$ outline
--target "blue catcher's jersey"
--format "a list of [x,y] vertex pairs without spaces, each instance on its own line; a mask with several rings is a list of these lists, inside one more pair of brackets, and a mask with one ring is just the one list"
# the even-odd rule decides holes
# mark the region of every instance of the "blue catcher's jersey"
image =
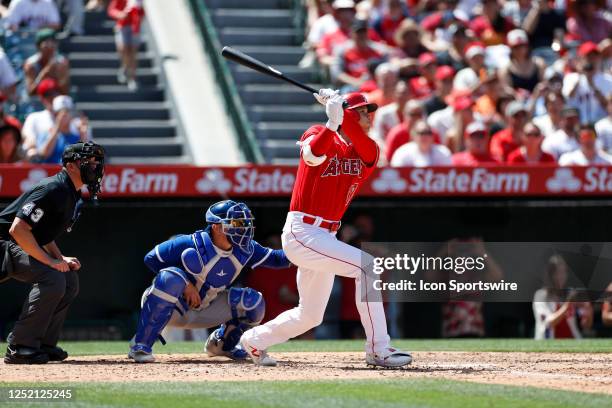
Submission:
[[215,246],[210,236],[206,231],[201,230],[189,235],[181,235],[157,245],[145,256],[144,261],[147,267],[157,274],[162,269],[169,267],[177,267],[187,272],[187,279],[199,290],[203,309],[216,297],[218,293],[230,287],[243,268],[254,268],[261,266],[276,268],[283,268],[288,267],[290,263],[282,250],[274,250],[262,246],[252,239],[248,252],[234,245],[231,250],[225,251]]

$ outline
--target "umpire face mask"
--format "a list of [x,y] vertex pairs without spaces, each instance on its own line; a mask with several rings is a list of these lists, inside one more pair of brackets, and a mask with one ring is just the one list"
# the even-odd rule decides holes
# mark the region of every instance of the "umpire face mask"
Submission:
[[104,160],[93,157],[92,158],[82,159],[79,164],[81,180],[88,188],[88,190],[93,200],[97,199],[97,195],[101,188],[101,183],[104,173]]
[[92,200],[96,200],[101,187],[101,183],[104,173],[104,161],[105,153],[102,147],[92,142],[81,142],[69,146],[65,149],[62,157],[64,165],[70,161],[79,168],[81,181],[87,186]]

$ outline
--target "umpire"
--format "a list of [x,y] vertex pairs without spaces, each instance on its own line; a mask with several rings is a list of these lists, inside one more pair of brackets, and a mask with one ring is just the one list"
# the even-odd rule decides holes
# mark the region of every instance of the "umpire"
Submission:
[[33,285],[26,299],[20,316],[8,338],[8,345],[4,361],[8,364],[43,364],[49,361],[62,361],[68,357],[67,353],[56,345],[70,305],[78,294],[79,286],[77,271],[82,267],[77,258],[64,256],[55,241],[65,230],[69,232],[79,216],[82,203],[80,189],[86,184],[93,200],[97,196],[104,171],[104,149],[95,143],[87,142],[67,146],[62,155],[63,168],[55,175],[45,179],[23,194],[0,213],[0,282],[10,278]]

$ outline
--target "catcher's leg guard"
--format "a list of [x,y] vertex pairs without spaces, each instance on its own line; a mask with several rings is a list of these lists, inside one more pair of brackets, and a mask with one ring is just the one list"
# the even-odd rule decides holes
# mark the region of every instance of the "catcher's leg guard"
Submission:
[[231,308],[233,318],[211,334],[206,344],[206,351],[210,356],[223,355],[235,359],[243,359],[247,357],[247,353],[242,350],[238,344],[244,331],[251,327],[258,325],[264,317],[265,311],[265,302],[262,294],[254,289],[248,288],[230,288],[228,294],[228,301]]
[[139,345],[145,350],[149,351],[165,326],[168,322],[173,312],[174,306],[183,292],[186,285],[186,281],[185,272],[178,268],[173,267],[161,270],[155,278],[153,286],[148,295],[142,307],[136,335],[134,340],[137,346]]

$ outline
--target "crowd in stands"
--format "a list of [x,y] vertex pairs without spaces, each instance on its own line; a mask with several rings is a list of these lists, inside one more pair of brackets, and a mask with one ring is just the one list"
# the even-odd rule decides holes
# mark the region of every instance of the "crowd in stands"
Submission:
[[59,50],[59,44],[62,39],[84,34],[84,10],[108,11],[108,15],[116,21],[115,38],[121,63],[116,80],[121,84],[126,84],[130,90],[136,90],[136,53],[138,48],[140,27],[144,13],[142,0],[91,0],[86,4],[84,0],[4,0],[0,5],[0,113],[0,163],[61,163],[61,153],[66,145],[91,139],[91,132],[88,119],[83,113],[76,111],[70,84],[70,62]]
[[612,165],[612,0],[360,0],[307,0],[307,54],[300,66],[316,64],[341,93],[357,91],[366,93],[370,101],[379,104],[370,133],[382,149],[382,165],[422,167],[452,165],[468,166],[529,164],[536,163],[551,165]]

